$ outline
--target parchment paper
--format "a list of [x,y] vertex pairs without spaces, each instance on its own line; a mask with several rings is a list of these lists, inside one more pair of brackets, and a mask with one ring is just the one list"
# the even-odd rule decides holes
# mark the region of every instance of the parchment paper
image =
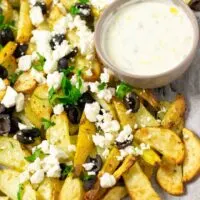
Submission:
[[[187,117],[186,126],[186,127],[192,130],[197,134],[200,136],[200,45],[196,56],[190,68],[182,77],[171,84],[163,88],[155,90],[156,93],[160,99],[173,99],[177,93],[181,93],[184,94],[187,100],[187,108],[188,106],[187,114],[186,119]],[[163,200],[200,200],[200,176],[199,176],[192,182],[186,185],[186,192],[183,196],[176,197],[169,195],[159,188],[158,184],[153,184]],[[198,19],[199,25],[200,28],[200,12],[197,12],[195,13]]]

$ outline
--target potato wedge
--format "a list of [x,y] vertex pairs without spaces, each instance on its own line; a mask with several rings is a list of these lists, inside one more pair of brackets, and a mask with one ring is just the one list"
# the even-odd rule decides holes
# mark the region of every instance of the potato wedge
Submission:
[[[0,191],[1,191],[5,194],[10,198],[14,200],[18,200],[17,195],[19,188],[19,172],[17,172],[13,170],[6,169],[4,170],[0,170]],[[37,200],[37,195],[35,191],[33,190],[32,186],[28,183],[27,183],[23,185],[23,189],[22,198],[24,200]]]
[[1,7],[3,11],[3,14],[5,22],[11,21],[12,19],[13,14],[13,10],[11,5],[9,1],[7,0],[2,0],[1,3]]
[[21,92],[27,94],[33,93],[32,92],[36,87],[37,83],[33,77],[30,73],[31,72],[25,72],[21,74],[18,78],[14,85],[14,87],[17,92]]
[[146,149],[148,150],[144,150],[142,155],[141,156],[145,162],[149,164],[150,165],[155,166],[155,165],[160,163],[161,161],[160,157],[155,151],[151,149]]
[[11,41],[7,43],[0,52],[0,64],[3,64],[14,52],[17,46],[18,45],[14,42],[11,42]]
[[68,176],[65,181],[58,198],[60,200],[83,200],[84,191],[83,189],[82,182],[77,178],[72,178],[72,176]]
[[137,161],[128,171],[124,173],[123,177],[126,187],[131,198],[131,199],[138,200],[160,200],[160,198],[157,193],[156,193],[152,187],[150,182],[146,176],[143,172],[141,168],[138,163]]
[[170,194],[175,195],[180,195],[184,193],[183,179],[182,172],[182,166],[178,165],[174,165],[165,161],[164,161],[159,168],[157,172],[157,173],[156,177],[157,181],[162,188],[163,189]]
[[23,149],[18,141],[12,138],[5,137],[1,136],[0,139],[0,165],[1,165],[12,168],[18,171],[23,171],[26,167],[28,163],[24,158],[25,157],[30,155],[27,151]]
[[185,100],[183,96],[179,95],[180,96],[177,96],[175,101],[171,104],[161,123],[161,125],[165,128],[171,129],[175,131],[178,134],[180,134],[184,125],[184,116],[186,108],[186,105]]
[[108,192],[102,200],[120,200],[127,195],[127,192],[125,187],[121,186],[118,186],[114,187],[108,191]]
[[128,113],[127,115],[127,110],[124,104],[120,101],[116,99],[114,99],[113,102],[113,104],[115,108],[117,114],[118,120],[119,118],[120,124],[123,126],[128,125],[132,126],[131,127],[133,131],[137,125],[136,121],[136,117],[134,113]]
[[164,117],[171,105],[171,102],[165,101],[160,101],[160,109],[157,113],[157,117],[161,120],[163,120]]
[[17,68],[17,64],[16,59],[12,56],[8,57],[2,64],[2,66],[4,66],[7,70],[9,75],[14,73],[15,72]]
[[62,114],[58,115],[53,115],[51,119],[51,121],[55,123],[55,125],[49,128],[46,133],[46,137],[50,144],[53,144],[64,151],[64,152],[68,153],[68,145],[70,145],[69,127],[69,122],[66,113],[63,112]]
[[[38,120],[42,121],[40,120],[43,118],[48,119],[49,121],[52,111],[52,107],[49,102],[48,97],[48,89],[47,85],[39,85],[34,91],[30,99],[30,101],[31,109],[35,116],[37,116]],[[41,126],[41,122],[39,125]],[[30,118],[29,120],[31,120]]]
[[76,175],[80,175],[81,169],[82,169],[82,165],[93,150],[94,146],[92,138],[92,135],[95,134],[96,130],[95,124],[90,122],[86,117],[84,113],[83,114],[80,122],[80,126],[78,135],[77,146],[75,155],[74,160],[74,165],[76,169]]
[[154,171],[154,167],[155,166],[151,165],[145,161],[141,158],[138,160],[138,162],[141,168],[144,173],[148,178],[150,181],[151,179]]
[[17,31],[17,39],[16,37],[17,42],[21,43],[25,43],[28,42],[31,37],[32,33],[32,31],[33,27],[30,18],[29,13],[30,7],[29,9],[29,4],[28,0],[20,0],[20,8],[19,19]]
[[178,164],[182,162],[184,158],[184,146],[180,138],[172,131],[168,129],[158,128],[142,128],[135,133],[135,139],[139,141],[150,145],[151,147],[159,152],[166,157],[166,158],[174,163]]
[[147,127],[156,127],[160,126],[160,124],[149,112],[144,106],[141,102],[140,107],[140,108],[137,113],[135,113],[136,118],[136,122],[138,126],[138,128]]
[[4,196],[0,196],[0,200],[9,200],[9,197]]
[[39,200],[56,200],[59,195],[59,193],[61,190],[62,186],[62,182],[56,179],[50,178],[45,178],[45,179],[42,183],[37,190],[38,196],[39,196]]
[[64,0],[61,0],[61,2],[65,7],[68,11],[77,1],[78,0],[72,0],[68,1]]
[[198,137],[192,132],[189,130],[185,128],[184,127],[182,134],[183,132],[183,140],[185,145],[185,149],[186,153],[185,152],[185,157],[183,165],[183,181],[186,182],[190,181],[191,180],[199,173],[200,169],[200,141]]
[[69,120],[69,134],[72,136],[78,134],[79,128],[79,124],[72,124]]

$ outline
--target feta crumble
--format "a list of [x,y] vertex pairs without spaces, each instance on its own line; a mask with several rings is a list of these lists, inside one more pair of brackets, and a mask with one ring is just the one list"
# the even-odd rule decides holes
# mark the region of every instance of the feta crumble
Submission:
[[127,125],[123,127],[123,129],[119,134],[116,139],[116,141],[120,143],[124,143],[124,142],[133,140],[132,127],[131,129],[130,125]]
[[18,65],[18,70],[23,71],[27,71],[31,68],[32,60],[32,56],[30,55],[24,55],[26,56],[22,56],[19,58]]
[[110,79],[110,75],[108,70],[105,68],[104,67],[104,71],[102,74],[101,72],[100,79],[102,83],[105,82],[103,83],[108,83]]
[[60,73],[57,71],[53,72],[52,74],[48,74],[47,77],[47,84],[50,90],[52,87],[56,90],[58,90],[60,88],[62,79],[63,77],[63,73]]
[[82,165],[86,171],[91,171],[95,165],[95,164],[91,162],[89,163],[85,163]]
[[98,102],[96,102],[89,104],[90,103],[86,103],[84,113],[85,111],[86,118],[91,122],[95,122],[96,120],[96,116],[99,114],[100,110],[100,106]]
[[25,98],[23,94],[24,93],[19,93],[16,98],[16,112],[20,112],[23,111],[24,107]]
[[6,88],[6,86],[2,78],[0,78],[0,91],[3,90],[7,89]]
[[30,18],[33,25],[36,26],[40,25],[44,20],[44,17],[42,13],[42,9],[38,6],[35,6],[31,8],[30,11]]
[[64,108],[63,104],[57,104],[57,105],[53,107],[53,111],[55,115],[60,115],[64,110]]
[[31,72],[31,74],[35,81],[36,81],[41,84],[42,84],[46,83],[46,78],[45,78],[43,73],[38,71],[33,68],[32,67],[30,74]]
[[100,178],[100,186],[103,188],[109,188],[115,185],[116,184],[116,180],[114,176],[108,173],[104,173]]

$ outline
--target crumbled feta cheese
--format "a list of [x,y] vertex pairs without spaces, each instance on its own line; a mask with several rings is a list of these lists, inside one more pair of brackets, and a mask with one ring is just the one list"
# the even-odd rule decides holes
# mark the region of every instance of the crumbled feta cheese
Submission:
[[100,91],[98,90],[99,82],[95,81],[97,82],[93,82],[89,83],[89,85],[91,92],[96,93],[97,93]]
[[124,142],[133,140],[132,127],[131,129],[130,125],[127,125],[123,127],[123,129],[119,134],[116,139],[116,141],[120,143],[124,143]]
[[97,96],[101,99],[103,99],[107,101],[108,102],[110,102],[115,93],[115,89],[113,88],[106,88],[100,91],[98,91]]
[[97,8],[97,9],[101,10],[107,6],[107,5],[111,4],[114,0],[90,0],[91,3],[93,7]]
[[95,122],[96,120],[96,116],[99,114],[100,110],[100,106],[98,102],[96,102],[89,104],[90,103],[86,103],[84,113],[85,111],[86,118],[91,122]]
[[37,184],[41,183],[44,179],[44,171],[40,169],[36,171],[30,178],[30,182],[33,184]]
[[108,148],[107,148],[103,151],[102,156],[106,159],[107,158],[110,152]]
[[95,145],[101,147],[101,148],[105,148],[109,146],[113,141],[114,140],[114,136],[113,135],[109,133],[105,133],[105,134],[104,136],[97,133],[97,134],[92,136],[93,141]]
[[67,159],[68,157],[66,153],[62,150],[57,148],[53,145],[50,145],[49,152],[50,156],[54,157],[55,158],[59,161],[61,159]]
[[82,165],[86,171],[91,171],[95,165],[95,164],[91,162],[89,163],[85,163]]
[[30,179],[30,176],[28,171],[26,171],[22,172],[19,176],[19,183],[23,184],[24,183]]
[[20,57],[18,63],[18,69],[22,71],[27,71],[31,68],[32,60],[32,59],[31,55],[27,55]]
[[64,110],[64,108],[63,104],[57,104],[57,105],[53,107],[53,111],[55,115],[60,115]]
[[75,152],[76,150],[76,146],[74,145],[68,145],[68,152]]
[[57,71],[53,72],[52,74],[48,74],[47,77],[47,84],[50,90],[52,87],[56,90],[58,90],[60,88],[62,79],[63,77],[63,73],[60,73]]
[[89,68],[89,69],[85,71],[85,74],[88,76],[92,76],[93,74],[92,70]]
[[30,11],[30,18],[33,25],[37,26],[41,24],[44,20],[43,13],[42,15],[42,10],[39,6],[35,6],[31,8]]
[[135,150],[134,152],[134,147],[132,146],[127,146],[126,148],[122,149],[120,149],[120,156],[117,156],[117,158],[120,162],[121,161],[128,155],[134,154]]
[[30,128],[30,127],[24,124],[20,123],[18,123],[19,130],[25,130]]
[[95,176],[97,174],[93,171],[88,171],[90,172],[87,172],[89,176]]
[[2,78],[0,78],[0,91],[3,90],[7,89],[6,88],[6,86]]
[[110,78],[110,76],[109,71],[105,68],[104,67],[104,71],[102,74],[101,72],[100,79],[102,83],[105,82],[103,83],[108,83]]
[[146,150],[150,149],[150,145],[149,144],[141,143],[140,146],[141,150]]
[[35,80],[36,81],[41,84],[42,84],[46,83],[46,79],[43,74],[43,73],[38,71],[33,68],[31,70],[31,74]]
[[[45,154],[49,154],[49,147],[50,149],[49,144],[47,140],[43,140],[42,143],[37,146],[37,148],[38,148],[42,150]],[[32,153],[34,153],[36,149],[36,148],[33,148],[32,151]]]
[[126,113],[127,115],[131,114],[132,110],[133,109],[130,109],[126,111]]
[[88,84],[89,83],[85,82],[84,81],[80,76],[80,80],[82,84],[81,83],[81,87],[80,88],[78,76],[75,74],[71,77],[71,81],[70,79],[72,85],[76,86],[77,89],[80,89],[81,94],[85,93],[88,89]]
[[24,107],[25,98],[23,94],[24,93],[19,93],[16,98],[16,112],[20,112],[23,111]]
[[36,160],[32,163],[29,164],[27,168],[28,171],[32,173],[33,173],[41,169],[41,162],[40,158],[36,158]]
[[102,188],[109,188],[115,185],[116,184],[116,180],[114,176],[108,173],[104,173],[100,178],[100,184]]
[[12,107],[16,105],[16,99],[18,95],[17,93],[12,87],[8,86],[6,90],[6,92],[1,102],[6,108],[8,108]]
[[57,68],[57,61],[56,61],[51,58],[50,58],[48,59],[47,59],[44,65],[44,71],[47,75],[48,74],[55,72]]
[[137,129],[138,128],[138,124],[134,124],[134,129]]

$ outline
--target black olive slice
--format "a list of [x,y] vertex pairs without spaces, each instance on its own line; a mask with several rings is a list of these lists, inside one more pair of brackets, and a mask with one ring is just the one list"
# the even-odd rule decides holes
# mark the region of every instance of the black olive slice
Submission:
[[67,106],[66,109],[67,115],[69,119],[69,121],[73,124],[78,124],[80,121],[82,113],[80,109],[76,106],[69,105],[71,106]]
[[55,49],[56,46],[61,44],[64,40],[65,39],[65,35],[63,34],[57,34],[55,35],[54,35],[50,41],[50,45],[52,50],[56,50]]
[[28,45],[26,44],[18,44],[18,45],[14,53],[15,58],[18,58],[25,55],[28,48]]
[[30,137],[35,138],[40,136],[41,134],[39,129],[37,128],[33,128],[31,129],[27,129],[21,130],[21,131],[23,135],[23,136],[28,137]]
[[116,142],[116,144],[117,148],[118,146],[118,149],[122,149],[126,148],[126,147],[131,145],[132,144],[132,140],[128,140],[122,143],[118,142]]
[[15,39],[13,32],[10,28],[7,28],[0,30],[0,43],[3,47],[4,46],[10,41],[14,41]]
[[63,58],[59,59],[58,64],[58,71],[61,72],[62,72],[68,68],[68,59],[65,57],[61,57]]
[[103,163],[101,156],[97,154],[96,157],[90,157],[90,156],[86,159],[86,163],[94,163],[94,165],[92,169],[89,171],[92,171],[96,173],[97,173],[101,170]]
[[15,134],[18,130],[19,132],[19,128],[18,123],[21,121],[16,117],[11,117],[10,121],[11,119],[11,125],[10,134]]
[[76,56],[78,52],[78,48],[76,47],[74,48],[73,49],[70,53],[65,56],[68,60],[74,58]]
[[4,79],[8,77],[8,72],[6,68],[0,65],[0,78]]
[[22,132],[20,131],[18,131],[16,135],[18,141],[23,144],[31,144],[35,142],[35,139],[31,137],[24,136]]
[[0,104],[0,114],[1,114],[5,113],[6,109],[6,107],[2,104]]
[[87,92],[83,93],[80,99],[79,100],[78,106],[79,105],[83,110],[84,108],[86,103],[93,103],[95,101],[91,94],[89,93],[91,92]]
[[87,180],[84,180],[83,182],[83,186],[85,191],[88,191],[93,188],[93,187],[95,183],[97,178],[95,177],[97,176],[92,176],[91,179]]
[[140,101],[138,96],[133,92],[129,93],[124,97],[124,102],[127,109],[134,113],[138,111],[140,107]]
[[10,116],[7,114],[0,114],[0,135],[2,135],[10,132],[11,127]]

